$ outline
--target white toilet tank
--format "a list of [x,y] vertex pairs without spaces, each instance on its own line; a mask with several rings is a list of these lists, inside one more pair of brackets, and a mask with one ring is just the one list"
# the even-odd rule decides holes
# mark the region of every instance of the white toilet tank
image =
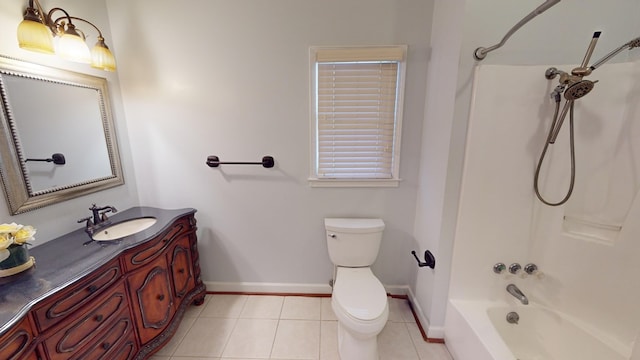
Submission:
[[371,266],[377,257],[385,224],[381,219],[363,218],[325,218],[325,225],[329,256],[334,265],[348,267],[364,267]]

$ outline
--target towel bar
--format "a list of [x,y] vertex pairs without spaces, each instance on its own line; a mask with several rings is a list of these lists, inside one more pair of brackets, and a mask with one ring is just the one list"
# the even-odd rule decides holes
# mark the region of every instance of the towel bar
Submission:
[[217,167],[224,164],[231,165],[261,165],[265,168],[270,168],[274,167],[275,162],[273,156],[264,156],[261,162],[221,162],[218,156],[211,155],[207,157],[206,164],[210,167]]

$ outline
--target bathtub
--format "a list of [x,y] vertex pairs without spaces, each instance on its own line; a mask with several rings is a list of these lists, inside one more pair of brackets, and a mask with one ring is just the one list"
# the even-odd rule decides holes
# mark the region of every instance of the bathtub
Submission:
[[[449,300],[445,328],[445,341],[455,360],[629,360],[631,351],[603,334],[599,334],[565,315],[535,304],[519,306],[496,302]],[[506,321],[506,314],[512,311],[518,312],[519,324],[511,324]]]

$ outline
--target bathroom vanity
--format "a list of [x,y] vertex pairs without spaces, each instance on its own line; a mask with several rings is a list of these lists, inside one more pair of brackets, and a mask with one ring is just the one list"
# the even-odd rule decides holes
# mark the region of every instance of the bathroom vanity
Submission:
[[147,359],[173,336],[189,304],[202,305],[206,290],[201,279],[197,246],[195,209],[167,210],[145,207],[136,207],[114,215],[111,219],[113,223],[133,218],[154,217],[158,222],[145,230],[117,241],[105,242],[86,242],[91,239],[80,229],[31,249],[29,254],[37,259],[35,267],[0,286],[0,359],[56,360],[61,359]]

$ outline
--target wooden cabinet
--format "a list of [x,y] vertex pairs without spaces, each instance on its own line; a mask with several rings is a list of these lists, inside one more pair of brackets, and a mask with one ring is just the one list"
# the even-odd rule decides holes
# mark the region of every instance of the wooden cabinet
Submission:
[[126,250],[109,259],[100,267],[34,305],[22,319],[0,337],[0,360],[70,360],[91,359],[118,360],[147,359],[171,338],[177,329],[187,307],[191,304],[202,305],[206,290],[200,278],[195,230],[195,220],[192,213],[175,220],[158,235]]
[[29,360],[38,360],[38,355],[34,348],[34,331],[32,330],[27,318],[26,318],[21,321],[11,330],[0,338],[0,358],[8,360],[26,359]]

